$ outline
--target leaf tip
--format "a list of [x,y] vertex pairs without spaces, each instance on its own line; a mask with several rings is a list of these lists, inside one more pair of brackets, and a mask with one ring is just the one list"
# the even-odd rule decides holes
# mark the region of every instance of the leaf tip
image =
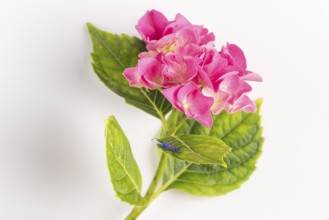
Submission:
[[94,27],[90,22],[86,22],[86,25],[88,29],[89,30]]
[[93,32],[97,31],[97,27],[95,27],[92,23],[88,22],[86,22],[86,25],[90,36],[93,40],[93,36],[95,33]]
[[255,101],[258,109],[259,108],[261,107],[264,100],[263,98],[259,98]]
[[115,122],[117,122],[116,118],[114,118],[116,117],[112,115],[110,116],[106,119],[104,121],[107,126],[112,123]]
[[96,27],[89,22],[86,22],[86,26],[90,37],[92,40],[93,42],[93,31],[95,28]]
[[261,109],[262,105],[264,99],[263,98],[259,98],[254,101],[256,106],[256,111],[253,113],[259,114]]
[[226,152],[222,158],[222,159],[221,163],[218,164],[226,169],[228,168],[228,166],[225,160],[224,160],[227,155],[231,152],[231,148],[229,148],[227,152]]
[[230,146],[226,145],[227,148],[225,153],[224,154],[222,158],[223,158],[223,160],[218,164],[225,168],[228,168],[227,164],[224,159],[228,154],[232,151],[232,148]]

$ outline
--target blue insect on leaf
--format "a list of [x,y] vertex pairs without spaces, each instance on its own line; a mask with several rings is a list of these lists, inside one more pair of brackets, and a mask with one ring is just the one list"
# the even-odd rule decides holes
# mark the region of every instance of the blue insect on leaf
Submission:
[[159,146],[165,150],[173,152],[178,152],[179,150],[179,149],[169,144],[170,143],[162,142],[164,143],[159,143]]

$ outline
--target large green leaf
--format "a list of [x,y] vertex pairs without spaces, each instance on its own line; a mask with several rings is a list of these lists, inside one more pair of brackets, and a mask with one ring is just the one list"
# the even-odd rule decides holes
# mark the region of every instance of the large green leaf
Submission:
[[141,189],[142,185],[142,179],[140,171],[131,151],[129,142],[114,116],[110,116],[106,121],[106,151],[107,155],[108,167],[111,178],[112,184],[117,196],[123,201],[136,206],[144,206],[146,202],[144,198],[140,194]]
[[260,109],[262,100],[258,100],[257,103],[258,108],[256,113],[249,113],[239,112],[234,114],[222,113],[213,117],[214,123],[212,128],[208,129],[196,122],[190,120],[185,123],[178,132],[178,134],[193,134],[206,135],[222,139],[226,144],[232,148],[231,152],[224,158],[227,165],[226,169],[216,164],[208,165],[201,165],[183,162],[172,157],[168,159],[167,167],[163,177],[163,189],[179,189],[195,195],[206,196],[210,196],[221,195],[240,187],[240,185],[248,179],[255,169],[257,160],[261,153],[261,147],[263,143]]
[[158,90],[148,90],[130,87],[123,75],[124,68],[136,66],[139,52],[145,51],[145,43],[136,37],[131,37],[124,34],[121,35],[113,34],[103,31],[88,23],[87,25],[93,45],[93,52],[91,53],[93,61],[92,65],[95,72],[103,83],[114,92],[125,99],[127,103],[132,105],[158,118],[170,111],[171,107],[170,103],[165,98]]
[[188,162],[199,164],[218,164],[226,168],[226,164],[223,158],[230,151],[230,147],[227,146],[224,142],[217,138],[212,137],[203,135],[180,135],[178,136],[171,136],[165,137],[158,139],[159,145],[161,150],[177,159]]

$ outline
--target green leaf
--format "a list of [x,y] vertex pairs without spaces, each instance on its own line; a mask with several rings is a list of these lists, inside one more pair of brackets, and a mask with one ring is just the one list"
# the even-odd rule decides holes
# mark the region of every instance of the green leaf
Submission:
[[130,145],[128,140],[118,123],[114,116],[110,116],[106,121],[106,151],[107,155],[108,167],[111,178],[112,184],[117,196],[123,201],[136,206],[144,206],[146,203],[144,198],[140,194],[141,189],[142,185],[142,179],[140,171],[131,151]]
[[148,90],[130,87],[127,80],[123,77],[123,72],[125,68],[135,66],[137,62],[139,53],[145,51],[145,43],[141,40],[135,37],[131,37],[124,34],[121,35],[113,34],[103,31],[88,23],[87,25],[93,45],[93,51],[91,54],[93,62],[92,64],[95,72],[103,83],[111,90],[125,99],[127,103],[136,107],[156,117],[160,118],[171,110],[171,105],[158,90]]
[[216,164],[206,165],[201,165],[183,162],[172,157],[168,159],[166,169],[163,178],[163,189],[178,189],[195,195],[204,196],[210,196],[221,195],[236,189],[249,178],[255,169],[257,160],[261,153],[261,148],[264,140],[262,134],[261,117],[259,113],[262,101],[258,99],[257,104],[258,108],[256,113],[249,113],[239,112],[234,114],[222,113],[213,117],[214,123],[212,128],[208,129],[198,123],[191,120],[186,122],[177,133],[180,134],[190,134],[207,135],[213,137],[219,138],[232,148],[231,152],[224,158],[227,165],[226,169]]
[[166,153],[177,159],[188,162],[199,164],[218,164],[222,166],[226,167],[223,157],[230,151],[230,147],[227,146],[224,142],[217,138],[201,135],[180,135],[178,136],[171,136],[165,137],[158,139],[160,148],[162,150]]

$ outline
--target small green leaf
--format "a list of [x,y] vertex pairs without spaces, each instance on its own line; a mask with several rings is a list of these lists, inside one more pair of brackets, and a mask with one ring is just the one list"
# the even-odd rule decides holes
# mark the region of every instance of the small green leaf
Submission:
[[113,34],[103,31],[88,23],[87,25],[93,45],[93,51],[91,55],[93,60],[93,69],[103,83],[111,90],[125,99],[127,103],[136,107],[154,116],[160,118],[171,110],[171,104],[167,101],[160,91],[156,90],[148,90],[130,87],[127,80],[123,77],[123,72],[125,68],[135,66],[137,62],[139,53],[145,51],[145,43],[141,40],[135,37],[131,37],[124,34],[121,35]]
[[144,206],[146,203],[144,198],[140,194],[141,189],[142,185],[142,179],[140,171],[131,151],[130,145],[128,140],[118,123],[114,116],[110,116],[106,121],[106,151],[107,155],[108,167],[111,178],[112,184],[117,196],[123,201],[136,206]]
[[191,120],[187,121],[176,134],[194,134],[211,136],[221,139],[232,149],[224,159],[227,165],[226,169],[216,164],[205,165],[201,164],[196,164],[183,162],[172,157],[168,157],[167,166],[163,178],[163,188],[170,189],[178,189],[195,195],[204,196],[212,196],[225,194],[240,187],[241,184],[248,180],[255,169],[257,160],[261,153],[261,148],[264,140],[262,134],[261,117],[259,113],[262,100],[256,101],[258,109],[255,113],[238,112],[234,114],[230,114],[223,112],[213,117],[214,123],[212,128],[208,129],[198,123]]
[[164,137],[157,140],[161,143],[160,147],[165,153],[169,154],[175,158],[188,162],[199,164],[218,164],[226,168],[226,164],[223,159],[226,154],[230,151],[230,147],[227,146],[224,142],[217,138],[201,135],[181,135],[179,136],[172,136]]

